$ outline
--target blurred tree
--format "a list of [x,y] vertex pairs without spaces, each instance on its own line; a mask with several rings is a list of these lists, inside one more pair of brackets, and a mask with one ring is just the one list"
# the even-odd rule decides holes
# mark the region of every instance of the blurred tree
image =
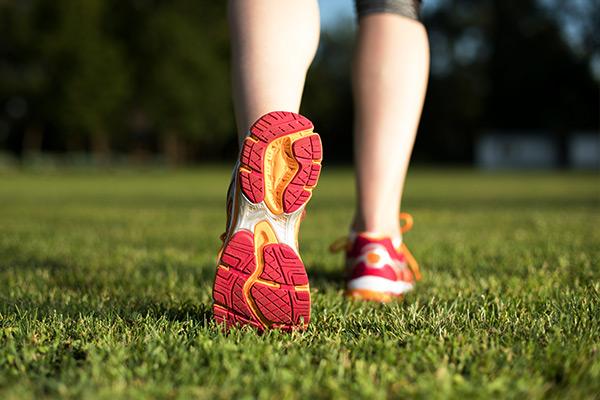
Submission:
[[565,41],[556,22],[541,10],[537,2],[533,0],[495,0],[492,5],[493,25],[490,31],[490,39],[492,51],[489,70],[489,77],[491,88],[487,110],[489,114],[489,124],[497,128],[560,129],[591,128],[597,121],[598,109],[594,107],[597,90],[588,69],[589,57],[578,58]]
[[140,21],[139,30],[133,33],[132,51],[140,56],[133,60],[138,76],[135,101],[149,115],[161,134],[162,149],[171,164],[181,163],[194,154],[192,149],[197,148],[196,156],[210,155],[214,151],[206,149],[223,143],[227,135],[234,136],[234,130],[230,99],[228,58],[228,41],[224,2],[202,3],[190,0],[156,2],[144,10],[145,20]]
[[[32,151],[66,148],[76,151],[90,144],[95,154],[106,154],[110,148],[128,151],[141,143],[152,151],[161,150],[173,164],[184,160],[219,159],[225,148],[233,158],[236,145],[228,75],[229,51],[225,2],[199,2],[195,0],[87,0],[81,3],[68,0],[0,0],[0,145]],[[600,7],[589,2],[558,0],[442,0],[425,4],[424,22],[429,31],[432,51],[432,72],[422,122],[415,149],[415,159],[439,162],[470,162],[478,134],[487,129],[541,129],[556,132],[598,128],[600,57],[598,47]],[[302,110],[312,118],[323,136],[326,148],[335,149],[326,159],[348,161],[351,157],[352,103],[350,85],[350,68],[354,38],[353,21],[341,21],[337,27],[324,32],[315,61],[309,73]],[[596,82],[590,65],[596,65]]]
[[9,130],[22,132],[22,139],[16,148],[22,149],[26,153],[39,153],[42,147],[44,127],[44,122],[51,117],[46,108],[46,94],[49,78],[46,73],[41,55],[41,47],[37,39],[39,35],[39,27],[35,18],[36,4],[31,2],[0,2],[0,106],[0,122],[5,121],[3,125]]
[[124,105],[130,90],[129,73],[124,55],[117,42],[106,33],[104,22],[109,11],[104,0],[87,0],[83,2],[74,2],[70,0],[53,0],[44,2],[44,15],[52,17],[48,33],[41,38],[45,57],[49,62],[52,76],[55,77],[53,91],[56,97],[51,107],[65,131],[68,145],[71,149],[79,147],[78,143],[87,136],[95,157],[100,160],[105,160],[110,150],[110,137],[117,125],[114,121],[122,120]]
[[[486,129],[525,130],[544,130],[556,135],[575,129],[598,129],[598,90],[589,69],[591,54],[579,55],[566,42],[557,21],[545,11],[537,0],[446,0],[424,19],[430,33],[432,52],[432,74],[421,127],[422,134],[417,137],[416,149],[417,157],[443,161],[472,161],[473,146],[479,134]],[[562,13],[559,8],[551,13]]]
[[350,160],[352,156],[352,145],[353,107],[351,87],[351,64],[355,33],[354,21],[341,21],[332,29],[322,33],[317,54],[309,72],[302,104],[302,112],[309,116],[322,136],[324,149],[336,149],[330,153],[326,154],[327,160]]

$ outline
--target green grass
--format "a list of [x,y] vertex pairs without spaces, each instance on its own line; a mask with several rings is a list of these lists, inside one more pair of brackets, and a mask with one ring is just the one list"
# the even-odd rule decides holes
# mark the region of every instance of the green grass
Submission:
[[600,205],[598,176],[579,174],[484,174],[465,171],[414,171],[408,179],[404,208],[415,216],[416,226],[405,238],[423,268],[425,280],[404,302],[385,306],[351,302],[342,297],[342,256],[327,253],[327,244],[345,231],[352,213],[354,198],[351,171],[326,168],[301,231],[301,249],[312,282],[313,321],[307,332],[288,334],[273,332],[261,335],[243,328],[224,335],[211,321],[210,300],[218,238],[224,227],[224,196],[230,171],[219,167],[181,172],[140,171],[92,172],[73,171],[49,173],[13,172],[0,174],[0,398],[80,397],[91,398],[314,398],[462,398],[466,397],[597,398],[600,392]]

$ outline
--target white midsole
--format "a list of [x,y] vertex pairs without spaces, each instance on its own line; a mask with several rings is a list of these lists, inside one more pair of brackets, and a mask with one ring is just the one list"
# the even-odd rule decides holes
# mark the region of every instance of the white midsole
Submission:
[[402,281],[393,281],[382,277],[374,276],[365,276],[350,280],[347,285],[348,290],[366,290],[380,292],[391,293],[397,295],[413,290],[413,284]]
[[243,193],[238,186],[238,173],[240,164],[237,162],[232,173],[233,185],[235,189],[233,207],[238,209],[236,221],[230,221],[235,223],[234,227],[229,226],[228,230],[230,237],[240,230],[247,230],[253,233],[256,225],[262,221],[267,221],[272,228],[277,238],[278,243],[285,244],[289,246],[299,255],[298,245],[296,233],[296,227],[301,217],[306,204],[303,205],[297,210],[292,213],[282,213],[277,215],[271,212],[263,201],[259,203],[252,203]]
[[240,190],[237,201],[238,213],[237,220],[232,231],[234,233],[242,229],[254,232],[255,225],[262,221],[267,221],[273,229],[279,243],[285,244],[289,246],[299,255],[296,233],[296,226],[305,206],[305,204],[291,214],[284,213],[277,215],[273,214],[263,202],[255,204],[249,201]]

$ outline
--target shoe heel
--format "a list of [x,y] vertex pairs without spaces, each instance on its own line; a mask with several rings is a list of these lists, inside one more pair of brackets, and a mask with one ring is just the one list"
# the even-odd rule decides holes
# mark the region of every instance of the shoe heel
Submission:
[[219,323],[224,323],[227,328],[238,325],[250,325],[260,330],[274,328],[288,331],[305,328],[310,320],[310,296],[308,280],[303,264],[292,248],[284,244],[272,243],[270,236],[274,234],[268,231],[268,227],[263,224],[259,224],[254,234],[245,230],[237,232],[226,245],[221,256],[213,288],[213,311],[215,320]]

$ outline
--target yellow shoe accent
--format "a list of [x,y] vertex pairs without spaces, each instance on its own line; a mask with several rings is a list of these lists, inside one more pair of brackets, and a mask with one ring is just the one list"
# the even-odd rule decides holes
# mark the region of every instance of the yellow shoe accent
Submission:
[[292,144],[299,138],[313,134],[313,130],[306,130],[281,137],[271,142],[265,151],[264,161],[265,193],[264,202],[273,214],[278,215],[283,213],[283,193],[298,171],[299,166],[292,152]]

